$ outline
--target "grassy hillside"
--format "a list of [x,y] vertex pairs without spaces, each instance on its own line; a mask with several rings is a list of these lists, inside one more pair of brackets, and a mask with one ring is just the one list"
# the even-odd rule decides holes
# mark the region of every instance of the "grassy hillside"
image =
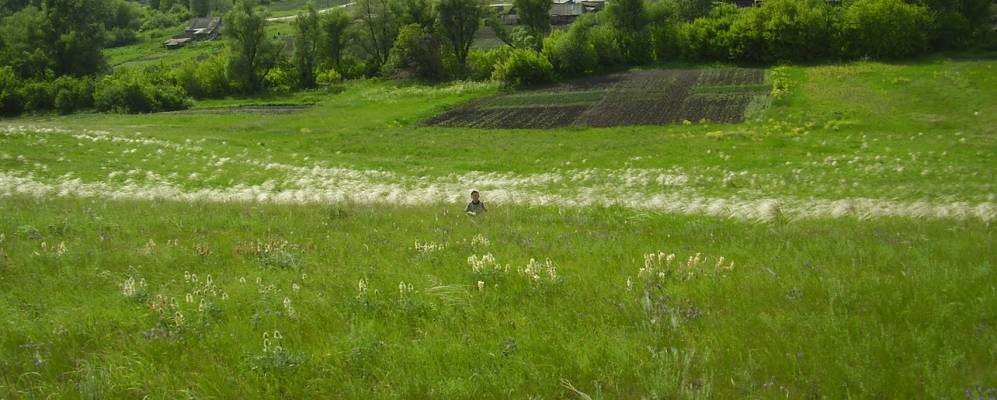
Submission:
[[[993,221],[997,218],[997,77],[993,60],[935,58],[919,62],[780,67],[766,72],[780,93],[765,112],[742,124],[689,124],[595,129],[485,130],[427,127],[420,122],[456,105],[498,93],[491,84],[460,83],[434,87],[379,81],[355,82],[284,98],[232,99],[200,103],[193,111],[169,114],[44,116],[0,121],[0,373],[0,398],[58,397],[576,398],[929,398],[992,394],[997,386],[997,299]],[[490,212],[474,217],[462,213],[468,190],[480,189]],[[314,104],[307,108],[223,108],[249,104]]]

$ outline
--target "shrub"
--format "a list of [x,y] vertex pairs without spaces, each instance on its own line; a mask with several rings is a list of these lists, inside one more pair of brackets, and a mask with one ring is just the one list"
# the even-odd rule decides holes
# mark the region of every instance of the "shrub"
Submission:
[[608,5],[605,14],[608,24],[618,33],[617,42],[624,59],[631,64],[642,64],[651,61],[653,55],[649,33],[647,29],[649,22],[648,11],[643,0],[615,0]]
[[0,68],[0,115],[5,116],[13,116],[19,114],[23,111],[23,101],[20,95],[20,82],[11,67],[4,66]]
[[623,55],[613,29],[607,26],[595,26],[588,31],[588,38],[592,46],[595,50],[597,63],[598,66],[604,69],[611,68],[624,62]]
[[269,91],[273,93],[289,93],[296,84],[297,83],[296,72],[293,66],[283,62],[282,64],[270,69],[264,77],[264,87]]
[[67,114],[92,107],[93,103],[94,82],[92,77],[86,77],[75,79],[67,76],[63,76],[54,81],[55,91],[54,106],[56,110],[63,114]]
[[324,85],[328,85],[338,83],[342,81],[342,76],[333,68],[329,68],[325,70],[320,72],[316,75],[316,79],[319,84]]
[[105,43],[107,48],[113,48],[128,45],[137,42],[137,36],[134,29],[127,27],[116,27],[107,31],[106,34]]
[[344,54],[341,59],[337,71],[341,74],[344,79],[356,79],[363,78],[369,75],[368,73],[371,69],[365,61],[355,56],[348,54]]
[[53,109],[54,105],[54,95],[51,83],[44,81],[32,81],[24,84],[21,88],[21,97],[24,103],[24,109],[34,111],[45,111]]
[[973,42],[975,30],[973,24],[963,15],[954,11],[942,11],[936,13],[934,19],[935,23],[932,32],[931,42],[933,47],[939,49],[962,49],[967,47]]
[[467,61],[468,79],[481,81],[490,79],[497,65],[505,61],[512,54],[513,50],[510,46],[502,46],[500,47],[487,50],[473,49],[469,52]]
[[144,113],[160,111],[168,111],[184,109],[189,107],[189,102],[182,88],[166,84],[154,84],[146,79],[140,72],[129,72],[105,77],[98,83],[94,93],[94,105],[100,111],[126,113]]
[[202,61],[190,60],[183,63],[169,73],[169,78],[172,83],[184,89],[187,94],[194,98],[218,98],[226,96],[235,92],[226,75],[227,53],[210,57]]
[[932,18],[925,7],[905,3],[901,0],[858,0],[845,10],[840,29],[840,55],[847,57],[861,57],[865,56],[882,59],[897,58],[916,54],[928,48],[928,35],[925,27],[932,25]]
[[521,87],[541,84],[553,81],[553,67],[548,59],[538,52],[533,50],[525,49],[515,49],[506,60],[496,66],[492,76],[492,80],[499,81],[505,87]]
[[166,28],[172,28],[182,24],[184,14],[178,13],[174,14],[170,13],[166,13],[156,10],[150,10],[149,13],[142,23],[140,30],[143,31]]
[[676,59],[680,57],[679,46],[679,5],[672,1],[661,1],[648,4],[647,12],[650,20],[649,29],[649,34],[651,42],[652,55],[654,59],[660,62]]
[[559,76],[576,76],[593,71],[597,68],[598,56],[594,47],[588,39],[588,27],[581,25],[573,25],[569,31],[555,31],[544,40],[543,55],[548,59]]
[[731,4],[719,4],[707,16],[681,25],[678,32],[679,42],[679,48],[684,58],[695,60],[704,60],[708,61],[719,60],[726,60],[730,58],[730,30],[740,13],[739,9]]
[[410,24],[401,28],[392,48],[389,59],[384,68],[387,75],[394,75],[402,77],[413,77],[428,80],[439,80],[444,79],[446,75],[442,60],[440,41],[432,34],[424,30],[420,24]]

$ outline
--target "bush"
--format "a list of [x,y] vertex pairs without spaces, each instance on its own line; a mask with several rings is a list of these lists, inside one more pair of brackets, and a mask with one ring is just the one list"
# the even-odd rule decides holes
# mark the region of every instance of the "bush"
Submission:
[[442,61],[440,41],[432,34],[424,30],[420,24],[409,24],[401,28],[392,48],[388,62],[384,65],[385,74],[405,78],[416,78],[428,80],[442,80],[447,76]]
[[555,31],[543,41],[543,54],[550,62],[558,75],[564,77],[576,76],[591,72],[597,69],[598,56],[594,47],[588,39],[588,27],[583,25],[573,25],[569,31]]
[[814,1],[800,0],[769,0],[762,7],[742,10],[737,13],[726,37],[726,43],[729,48],[729,56],[731,60],[745,62],[810,61],[832,57],[832,39],[833,17],[831,10],[823,0]]
[[63,76],[54,81],[54,108],[63,114],[67,114],[84,109],[91,108],[93,104],[94,80],[90,77],[86,77],[75,79],[67,76]]
[[184,7],[174,12],[163,12],[156,10],[150,10],[143,22],[140,28],[141,31],[146,31],[150,30],[176,27],[182,25],[184,21],[189,19],[190,15]]
[[931,41],[933,48],[946,50],[951,49],[962,49],[967,47],[973,43],[975,30],[973,25],[966,17],[959,13],[954,11],[942,11],[935,14],[934,20],[935,22],[933,29]]
[[468,55],[467,62],[468,79],[482,81],[487,80],[491,78],[496,66],[506,60],[511,56],[513,49],[509,46],[503,46],[487,50],[471,49]]
[[52,110],[54,106],[54,95],[52,85],[47,81],[32,81],[24,84],[21,88],[21,97],[24,103],[24,109],[34,111],[45,111]]
[[624,62],[623,55],[613,29],[607,26],[595,26],[588,31],[588,38],[592,46],[595,50],[597,65],[603,69],[609,69]]
[[24,108],[23,101],[20,95],[20,82],[12,68],[8,66],[0,67],[0,116],[12,116],[20,114]]
[[769,0],[754,13],[762,30],[762,35],[765,45],[765,55],[761,61],[810,61],[832,57],[832,38],[834,18],[831,9],[824,0]]
[[166,84],[154,84],[146,79],[140,72],[130,72],[105,77],[97,85],[94,95],[94,105],[100,111],[126,113],[144,113],[185,109],[189,107],[189,102],[182,88]]
[[673,60],[679,57],[679,25],[677,11],[677,7],[673,3],[663,2],[655,2],[648,5],[648,11],[649,17],[652,22],[649,27],[652,46],[653,57],[660,62],[669,60]]
[[234,93],[234,89],[231,85],[226,75],[227,55],[223,53],[202,61],[190,60],[182,64],[170,73],[170,79],[176,85],[183,88],[187,94],[194,98],[220,98]]
[[316,76],[317,83],[324,85],[328,85],[338,83],[342,81],[342,76],[333,68],[329,68],[325,70],[320,72]]
[[368,76],[368,73],[371,69],[365,61],[355,56],[348,54],[344,54],[341,59],[339,66],[337,70],[344,79],[360,79]]
[[269,92],[279,94],[290,93],[297,83],[296,71],[294,67],[287,63],[282,63],[270,69],[264,77],[264,86]]
[[932,25],[932,18],[925,7],[905,3],[901,0],[858,0],[845,10],[840,29],[839,53],[845,57],[854,58],[866,56],[881,59],[888,59],[914,55],[927,49],[929,37],[925,28]]
[[514,49],[508,59],[496,66],[492,76],[492,80],[499,81],[505,87],[521,87],[541,84],[553,81],[553,67],[548,59],[538,52],[533,50],[525,49]]
[[731,27],[739,17],[740,12],[738,8],[731,4],[720,4],[712,10],[708,16],[681,25],[678,32],[679,42],[679,49],[684,58],[692,60],[712,61],[721,60],[728,60],[730,56],[730,33]]
[[134,29],[126,27],[116,27],[107,31],[105,41],[106,48],[113,48],[128,45],[137,42],[137,36]]

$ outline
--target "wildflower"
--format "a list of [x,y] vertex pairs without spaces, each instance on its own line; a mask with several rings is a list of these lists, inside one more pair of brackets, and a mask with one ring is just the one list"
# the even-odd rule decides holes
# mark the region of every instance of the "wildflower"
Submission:
[[475,247],[488,247],[490,244],[490,240],[485,237],[479,233],[472,237],[471,241],[471,245]]
[[295,318],[296,316],[296,311],[293,307],[291,303],[291,299],[288,297],[284,297],[282,304],[284,308],[286,315],[291,318]]
[[358,293],[356,297],[359,300],[363,300],[367,298],[368,292],[368,284],[365,279],[361,278],[358,282]]
[[486,282],[478,280],[480,281],[477,281],[477,287],[479,291],[483,291],[485,287],[485,283]]

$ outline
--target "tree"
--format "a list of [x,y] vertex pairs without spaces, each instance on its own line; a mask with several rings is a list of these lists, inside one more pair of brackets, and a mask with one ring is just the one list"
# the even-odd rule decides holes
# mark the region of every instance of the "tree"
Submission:
[[440,30],[446,39],[458,62],[462,69],[466,64],[466,59],[475,35],[481,24],[482,9],[477,0],[441,0],[438,7]]
[[107,3],[101,0],[45,0],[43,8],[47,22],[46,27],[46,47],[52,62],[54,72],[58,75],[93,75],[107,67],[102,52],[105,35],[105,20],[108,14]]
[[525,25],[535,40],[537,49],[542,45],[542,39],[549,33],[551,28],[550,19],[551,0],[514,0],[514,6],[517,10],[520,24]]
[[388,0],[359,0],[355,3],[356,17],[359,22],[359,39],[358,44],[366,54],[374,67],[379,68],[386,63],[395,38],[398,32],[397,18]]
[[401,28],[393,46],[389,60],[385,67],[386,74],[394,73],[404,77],[414,77],[427,80],[442,80],[446,75],[443,67],[439,41],[434,35],[417,24],[410,24]]
[[306,13],[299,13],[294,23],[295,27],[294,48],[293,62],[297,71],[299,86],[307,88],[315,87],[316,82],[315,75],[316,57],[320,35],[319,17],[313,3],[309,1]]
[[842,40],[841,56],[856,58],[866,56],[879,59],[901,58],[919,53],[928,48],[928,34],[923,27],[931,25],[931,16],[926,7],[906,3],[901,0],[857,0],[854,4],[850,5],[843,15],[840,27]]
[[320,23],[322,32],[320,48],[324,58],[330,62],[339,71],[343,52],[347,45],[348,29],[352,22],[350,16],[340,8],[338,8],[322,15]]
[[43,11],[33,6],[29,6],[14,14],[0,20],[0,59],[0,65],[10,66],[16,75],[25,79],[44,79],[50,74],[52,66],[50,43],[47,38],[47,20]]
[[189,9],[192,14],[197,17],[205,17],[210,13],[211,9],[211,5],[209,0],[190,0],[189,5]]
[[401,26],[412,24],[416,24],[425,30],[431,30],[436,21],[436,17],[430,0],[397,0],[393,3],[395,13],[398,17],[398,25]]
[[679,18],[688,21],[706,16],[710,13],[714,6],[715,0],[672,0],[675,6]]
[[652,48],[649,34],[647,28],[649,21],[648,14],[643,0],[615,0],[606,8],[607,19],[610,25],[617,31],[619,44],[625,59],[629,62],[638,64],[650,61]]
[[224,19],[225,28],[224,32],[229,42],[230,53],[227,69],[229,78],[235,82],[237,87],[245,93],[254,93],[262,89],[264,78],[269,71],[276,63],[278,52],[276,45],[265,34],[265,10],[257,8],[254,0],[239,0],[226,15]]

